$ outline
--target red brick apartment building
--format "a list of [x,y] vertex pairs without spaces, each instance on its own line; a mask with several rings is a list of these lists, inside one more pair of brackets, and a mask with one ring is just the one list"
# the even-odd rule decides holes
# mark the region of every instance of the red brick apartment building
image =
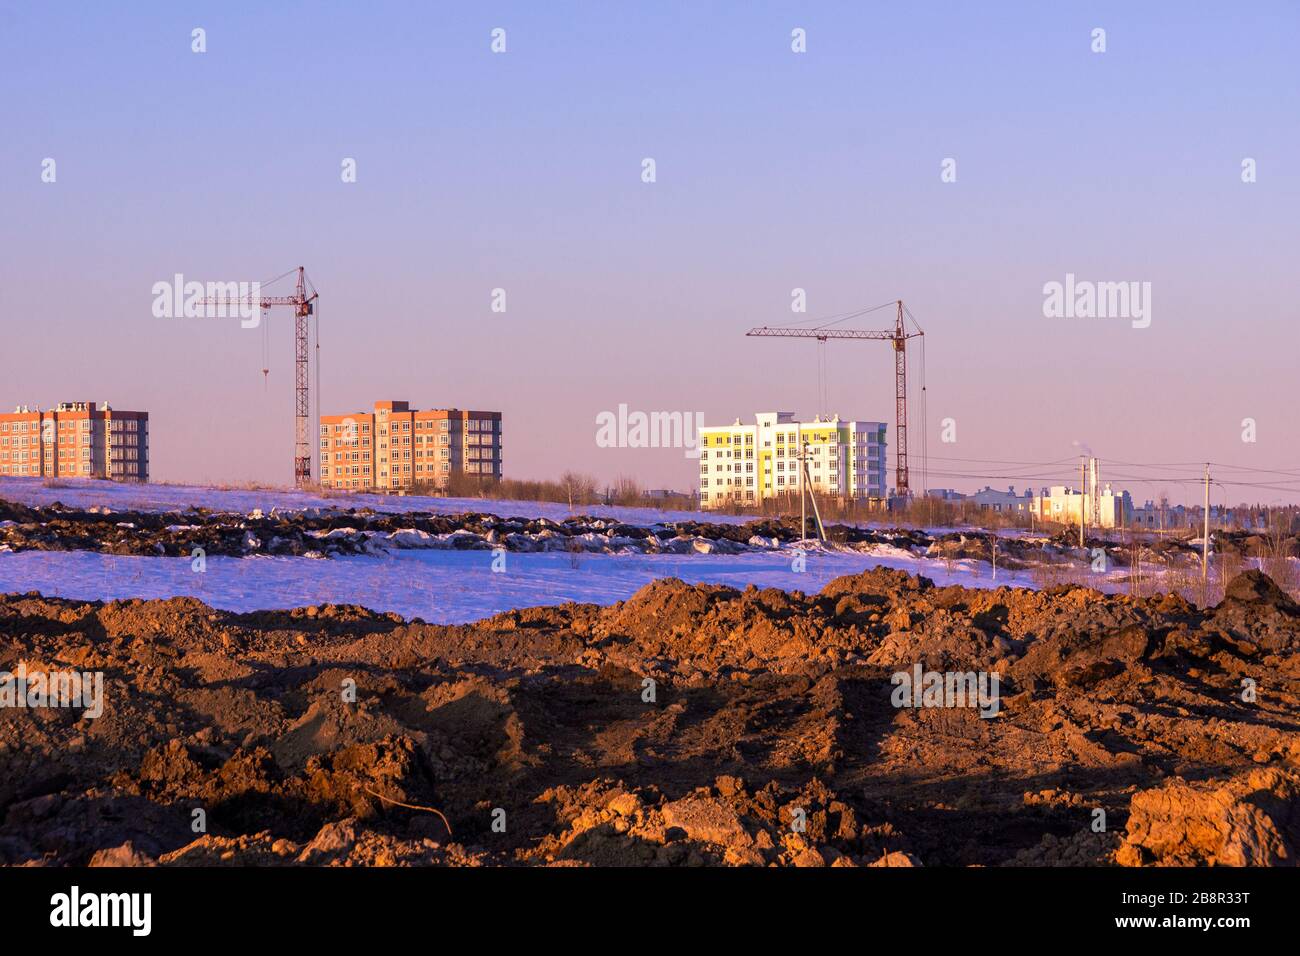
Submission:
[[148,482],[149,471],[148,412],[113,410],[106,402],[98,406],[91,402],[69,402],[47,411],[20,406],[11,414],[0,414],[0,476],[86,477],[131,482]]
[[320,479],[322,487],[361,491],[403,489],[419,484],[445,485],[453,474],[500,479],[502,475],[501,454],[502,413],[453,409],[417,410],[404,401],[376,402],[372,413],[320,417]]

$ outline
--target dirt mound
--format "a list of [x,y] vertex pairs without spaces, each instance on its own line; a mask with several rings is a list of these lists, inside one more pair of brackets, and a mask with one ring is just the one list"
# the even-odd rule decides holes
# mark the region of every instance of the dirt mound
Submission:
[[[757,518],[740,525],[689,520],[660,522],[644,528],[594,516],[574,516],[561,521],[470,512],[453,515],[423,512],[397,514],[351,509],[326,509],[246,514],[193,508],[169,513],[70,509],[58,504],[34,508],[0,500],[0,550],[79,550],[118,554],[180,557],[270,555],[320,557],[344,556],[411,548],[473,550],[657,553],[735,553],[773,548],[798,539],[792,523]],[[878,533],[839,527],[837,540],[851,543],[880,541]]]
[[[902,572],[880,569],[835,580],[817,595],[656,581],[620,605],[522,609],[466,626],[438,627],[343,605],[230,615],[191,599],[90,603],[20,595],[0,596],[0,671],[51,674],[74,670],[103,676],[102,715],[81,707],[18,706],[15,683],[0,685],[0,861],[11,864],[179,865],[766,865],[820,866],[1160,864],[1284,864],[1296,860],[1300,750],[1300,614],[1264,577],[1243,574],[1219,606],[1201,612],[1178,598],[1130,599],[1069,585],[1044,591],[944,589]],[[991,708],[957,694],[993,692]]]
[[1300,610],[1284,591],[1270,578],[1261,571],[1253,569],[1236,576],[1225,587],[1225,601],[1229,602],[1272,606],[1295,613]]

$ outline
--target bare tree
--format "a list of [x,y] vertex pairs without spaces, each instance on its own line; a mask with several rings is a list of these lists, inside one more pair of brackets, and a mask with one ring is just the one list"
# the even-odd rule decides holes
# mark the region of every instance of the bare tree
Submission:
[[1290,517],[1280,510],[1268,513],[1265,539],[1265,553],[1261,561],[1262,570],[1282,589],[1289,592],[1294,591],[1296,586],[1295,573],[1291,560],[1292,543],[1290,535]]
[[595,495],[597,486],[596,480],[590,476],[571,471],[565,471],[560,478],[560,488],[566,499],[570,511],[574,510],[575,505],[582,504],[589,504]]
[[636,479],[630,476],[621,475],[616,480],[612,493],[613,503],[626,506],[642,505],[644,498],[644,493]]

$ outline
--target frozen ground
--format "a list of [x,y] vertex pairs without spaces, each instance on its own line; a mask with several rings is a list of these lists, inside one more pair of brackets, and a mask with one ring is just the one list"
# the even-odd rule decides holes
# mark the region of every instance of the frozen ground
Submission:
[[438,623],[464,623],[509,609],[577,601],[606,604],[625,599],[655,578],[676,576],[690,583],[709,582],[741,588],[749,584],[815,593],[833,578],[881,565],[921,573],[942,585],[1031,587],[1027,573],[999,571],[996,583],[984,562],[955,561],[951,573],[940,563],[925,561],[890,548],[874,553],[808,553],[804,572],[793,570],[794,556],[788,552],[733,555],[581,555],[575,568],[568,553],[506,554],[504,572],[493,572],[493,552],[475,551],[396,552],[388,556],[322,560],[292,557],[208,558],[204,574],[192,571],[190,559],[103,555],[98,553],[29,551],[0,554],[0,593],[32,591],[83,600],[193,596],[219,608],[241,611],[346,602]]
[[[396,550],[386,554],[319,560],[295,557],[208,557],[204,574],[191,571],[190,559],[29,550],[0,554],[0,593],[38,591],[45,595],[87,600],[194,596],[223,609],[241,611],[348,602],[439,623],[464,623],[509,609],[575,601],[606,604],[625,599],[650,581],[663,577],[743,587],[749,584],[815,593],[833,578],[882,565],[921,574],[941,585],[1034,587],[1031,572],[999,570],[995,581],[986,561],[929,559],[879,543],[859,551],[810,551],[803,570],[795,570],[796,554],[789,544],[779,551],[739,554],[581,554],[575,567],[569,553],[506,553],[504,573],[493,572],[493,551]],[[382,495],[322,495],[288,489],[220,489],[180,485],[131,485],[65,478],[48,485],[42,479],[1,478],[0,497],[37,507],[59,501],[72,507],[154,511],[184,510],[192,505],[232,512],[368,507],[378,511],[456,513],[468,511],[563,520],[571,515],[564,504]],[[690,518],[742,524],[742,517],[594,505],[581,513],[642,525]],[[1114,589],[1113,575],[1099,575],[1088,582],[1104,590]]]
[[191,506],[246,513],[258,508],[267,513],[273,508],[283,510],[368,508],[397,514],[418,511],[446,514],[469,512],[492,513],[503,517],[524,516],[563,520],[574,513],[609,518],[629,524],[648,525],[663,521],[700,520],[742,525],[750,518],[696,512],[590,505],[571,512],[564,503],[370,494],[320,494],[290,489],[228,489],[186,485],[158,484],[135,485],[90,479],[61,478],[48,487],[42,478],[0,477],[0,497],[32,507],[45,506],[58,502],[74,508],[107,507],[112,510],[164,511],[183,510]]
[[[272,508],[282,510],[370,508],[380,512],[403,513],[418,511],[445,514],[469,512],[491,513],[503,517],[523,516],[563,520],[575,513],[614,519],[628,524],[649,525],[666,521],[696,520],[727,524],[742,524],[759,515],[739,516],[708,512],[593,505],[571,512],[564,503],[372,494],[321,494],[286,488],[246,489],[174,484],[136,485],[89,479],[58,478],[48,487],[44,478],[0,476],[0,498],[37,508],[59,502],[70,507],[107,507],[114,511],[173,511],[198,506],[220,511],[248,513],[257,508],[268,514]],[[928,533],[988,533],[972,525],[926,527]],[[888,528],[896,525],[888,520],[847,522],[855,526]],[[1028,530],[1011,528],[996,531],[1000,537],[1032,536]]]

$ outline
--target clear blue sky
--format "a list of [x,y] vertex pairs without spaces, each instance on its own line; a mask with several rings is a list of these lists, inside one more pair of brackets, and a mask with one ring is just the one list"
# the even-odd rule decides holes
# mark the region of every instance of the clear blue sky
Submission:
[[[606,478],[635,473],[649,486],[693,487],[697,464],[676,451],[598,449],[594,416],[615,409],[702,411],[711,424],[779,407],[811,416],[819,404],[815,345],[742,336],[751,324],[779,325],[902,297],[926,328],[931,471],[998,472],[944,458],[1057,461],[1088,445],[1105,461],[1212,461],[1300,470],[1295,269],[1300,201],[1300,3],[1113,3],[33,4],[0,2],[4,135],[0,140],[2,404],[92,399],[150,411],[156,480],[292,481],[291,323],[272,314],[270,379],[262,385],[262,335],[231,322],[154,319],[149,288],[162,278],[263,279],[303,263],[322,293],[323,412],[358,411],[379,398],[503,411],[507,475],[546,478],[572,466]],[[828,347],[829,405],[843,416],[892,422],[892,365],[885,345],[833,343]],[[1152,282],[1151,328],[1116,319],[1044,319],[1042,286],[1071,272],[1086,280]],[[792,288],[807,289],[809,314],[790,315]],[[938,421],[955,418],[958,442],[940,446]],[[986,482],[931,474],[930,484],[970,488]],[[492,28],[507,30],[507,54],[489,51]],[[358,182],[340,182],[342,158],[357,159]],[[790,52],[792,28],[807,30],[807,54]],[[489,311],[494,287],[507,289],[507,313]],[[1241,183],[1242,158],[1257,160],[1258,182]],[[207,30],[207,53],[191,53],[192,28]],[[1258,442],[1240,441],[1244,417],[1258,420]],[[957,183],[939,181],[944,158],[957,159]],[[1105,54],[1090,52],[1092,28],[1107,30]],[[642,158],[656,159],[658,182],[641,182]],[[57,160],[57,183],[41,183],[43,158]],[[1138,499],[1180,486],[1131,485]],[[1232,494],[1267,501],[1294,494]]]

